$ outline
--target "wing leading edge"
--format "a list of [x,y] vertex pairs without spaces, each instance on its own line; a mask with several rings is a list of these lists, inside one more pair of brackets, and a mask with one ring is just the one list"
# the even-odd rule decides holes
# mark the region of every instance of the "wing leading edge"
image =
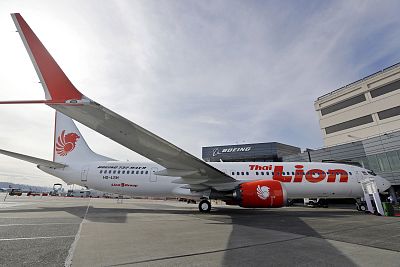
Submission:
[[230,190],[236,185],[237,180],[169,142],[112,111],[86,97],[75,88],[29,26],[24,20],[20,14],[12,14],[13,19],[45,91],[46,99],[45,103],[51,107],[94,130],[139,154],[157,163],[167,169],[162,171],[158,175],[174,176],[170,174],[178,174],[182,179],[176,183],[192,184],[198,186],[199,182],[209,188],[214,188],[218,190]]

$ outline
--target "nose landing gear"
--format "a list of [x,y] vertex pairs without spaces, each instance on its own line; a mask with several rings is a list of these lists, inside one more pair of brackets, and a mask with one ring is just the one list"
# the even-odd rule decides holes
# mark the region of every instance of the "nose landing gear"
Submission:
[[210,212],[211,208],[211,202],[209,200],[205,199],[204,199],[199,202],[199,211],[205,213],[206,213]]

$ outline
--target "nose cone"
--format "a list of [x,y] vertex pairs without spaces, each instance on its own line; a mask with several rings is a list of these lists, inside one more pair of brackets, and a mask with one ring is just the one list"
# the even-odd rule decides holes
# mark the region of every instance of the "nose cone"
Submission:
[[383,192],[387,190],[391,187],[391,183],[387,180],[379,176],[375,176],[375,181],[377,185],[377,187],[379,190],[379,192]]

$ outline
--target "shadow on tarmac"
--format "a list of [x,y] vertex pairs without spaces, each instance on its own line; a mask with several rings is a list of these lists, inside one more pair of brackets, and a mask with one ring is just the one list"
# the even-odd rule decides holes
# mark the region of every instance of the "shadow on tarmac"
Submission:
[[[202,214],[192,208],[176,208],[170,205],[141,203],[136,205],[144,208],[97,208],[90,205],[85,219],[92,222],[113,223],[126,223],[129,214],[141,213],[146,214],[172,214],[194,216],[209,221],[205,224],[232,224],[232,230],[224,252],[222,265],[227,266],[259,265],[263,266],[267,265],[326,266],[355,266],[354,262],[342,253],[322,236],[321,233],[340,231],[336,223],[348,217],[356,215],[352,210],[303,210],[253,209],[231,208],[214,208],[210,214]],[[21,212],[49,212],[64,211],[83,219],[86,213],[87,206],[62,207],[44,207],[36,209],[18,209],[11,211],[16,213]],[[0,209],[0,214],[10,211]],[[313,221],[313,226],[310,226],[309,221]]]

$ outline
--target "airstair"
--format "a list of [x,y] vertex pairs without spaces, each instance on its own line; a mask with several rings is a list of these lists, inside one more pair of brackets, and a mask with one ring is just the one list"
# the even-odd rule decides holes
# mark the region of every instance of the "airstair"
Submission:
[[359,181],[361,182],[360,183],[364,194],[364,201],[366,202],[368,211],[372,213],[374,213],[375,212],[372,204],[371,197],[372,195],[373,200],[374,200],[377,212],[381,215],[384,215],[384,212],[375,180],[371,177],[366,177]]

